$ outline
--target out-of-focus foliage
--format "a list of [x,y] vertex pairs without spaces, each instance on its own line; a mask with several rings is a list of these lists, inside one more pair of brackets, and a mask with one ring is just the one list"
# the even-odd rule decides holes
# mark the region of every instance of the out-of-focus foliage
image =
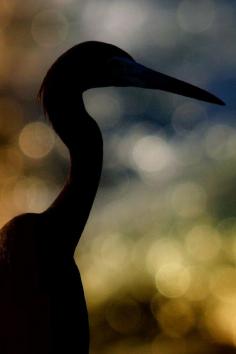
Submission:
[[69,163],[67,150],[52,131],[35,100],[40,83],[47,69],[62,52],[76,43],[86,40],[99,40],[114,43],[127,51],[143,64],[213,91],[226,101],[227,107],[218,107],[165,93],[140,89],[116,88],[95,89],[84,93],[85,104],[90,113],[99,123],[103,132],[105,146],[104,169],[100,189],[87,227],[75,255],[80,267],[89,307],[93,354],[167,354],[234,353],[236,342],[236,128],[235,122],[236,102],[236,50],[235,37],[236,5],[234,1],[206,0],[175,1],[159,0],[134,1],[82,0],[1,0],[0,5],[0,225],[15,215],[27,211],[40,212],[49,206],[62,187]]

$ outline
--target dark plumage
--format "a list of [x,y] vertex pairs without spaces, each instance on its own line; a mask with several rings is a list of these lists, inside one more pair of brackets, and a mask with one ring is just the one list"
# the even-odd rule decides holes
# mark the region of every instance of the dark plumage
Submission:
[[161,89],[220,104],[224,103],[211,94],[195,87],[146,68],[136,63],[129,54],[112,45],[98,42],[87,42],[75,46],[59,57],[49,70],[42,84],[39,94],[45,111],[55,130],[69,149],[71,160],[70,173],[63,189],[51,206],[41,214],[25,214],[16,217],[5,225],[0,232],[0,354],[89,354],[89,331],[87,309],[80,275],[73,258],[75,248],[81,236],[92,206],[98,186],[101,172],[103,155],[102,138],[98,125],[87,113],[83,103],[82,92],[90,88],[108,86],[136,86]]

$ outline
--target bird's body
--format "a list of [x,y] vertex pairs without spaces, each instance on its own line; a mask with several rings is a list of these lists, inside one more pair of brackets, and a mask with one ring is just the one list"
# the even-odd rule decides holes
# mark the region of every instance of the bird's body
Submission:
[[87,309],[80,275],[73,258],[74,251],[82,233],[90,212],[98,187],[102,166],[103,146],[101,133],[97,124],[87,113],[83,104],[82,93],[89,88],[107,86],[136,86],[154,88],[177,92],[179,88],[181,94],[220,104],[222,103],[219,99],[203,90],[138,65],[127,53],[112,45],[96,42],[87,42],[74,47],[61,56],[49,70],[43,82],[40,93],[44,108],[55,130],[69,149],[71,160],[70,173],[62,191],[50,207],[41,214],[25,214],[16,217],[4,226],[0,232],[0,354],[89,354],[89,333]]
[[[25,214],[13,220],[6,229],[6,235],[10,234],[14,239],[8,250],[10,254],[15,259],[9,264],[5,263],[4,274],[1,274],[1,302],[0,306],[1,316],[0,338],[1,352],[5,354],[20,353],[30,354],[73,353],[78,353],[78,348],[81,348],[81,353],[87,353],[89,343],[87,314],[82,284],[78,270],[72,258],[65,256],[58,261],[57,246],[46,250],[40,237],[43,235],[48,236],[48,230],[52,231],[44,216],[39,215]],[[78,336],[78,325],[83,335]]]
[[[0,271],[1,290],[0,297],[0,352],[4,354],[21,354],[88,353],[89,341],[88,319],[86,306],[80,274],[73,259],[73,253],[84,227],[95,195],[101,170],[102,158],[102,145],[100,132],[95,122],[86,120],[86,125],[77,144],[78,151],[87,151],[86,158],[71,158],[72,162],[70,176],[62,192],[50,208],[41,214],[25,214],[12,219],[1,231],[1,248]],[[94,141],[101,140],[100,150],[87,139],[88,133]],[[87,183],[91,186],[90,191],[86,189]],[[96,184],[91,181],[96,177]]]

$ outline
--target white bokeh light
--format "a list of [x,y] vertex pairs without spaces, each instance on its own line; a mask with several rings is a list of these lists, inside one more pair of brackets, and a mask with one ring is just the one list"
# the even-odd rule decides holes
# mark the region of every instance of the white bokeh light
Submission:
[[152,135],[148,135],[143,137],[137,141],[133,148],[132,155],[133,160],[135,164],[139,169],[144,171],[148,173],[153,173],[161,171],[171,166],[175,160],[175,156],[174,152],[168,143],[161,137],[156,136]]
[[143,31],[143,27],[148,19],[149,19],[150,7],[147,2],[137,3],[130,0],[128,1],[122,0],[118,2],[97,1],[93,0],[87,2],[83,9],[83,15],[81,18],[82,30],[82,34],[88,38],[94,38],[94,39],[119,43],[133,45],[139,40],[139,33]]

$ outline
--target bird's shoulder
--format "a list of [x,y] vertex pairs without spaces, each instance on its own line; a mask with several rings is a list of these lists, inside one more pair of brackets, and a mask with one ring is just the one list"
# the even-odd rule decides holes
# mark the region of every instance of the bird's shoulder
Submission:
[[33,248],[35,230],[36,230],[40,214],[30,213],[26,213],[17,216],[12,219],[5,224],[0,230],[0,262],[5,262],[10,261],[11,257],[21,253],[23,255],[27,254],[27,251],[32,251],[28,248]]

